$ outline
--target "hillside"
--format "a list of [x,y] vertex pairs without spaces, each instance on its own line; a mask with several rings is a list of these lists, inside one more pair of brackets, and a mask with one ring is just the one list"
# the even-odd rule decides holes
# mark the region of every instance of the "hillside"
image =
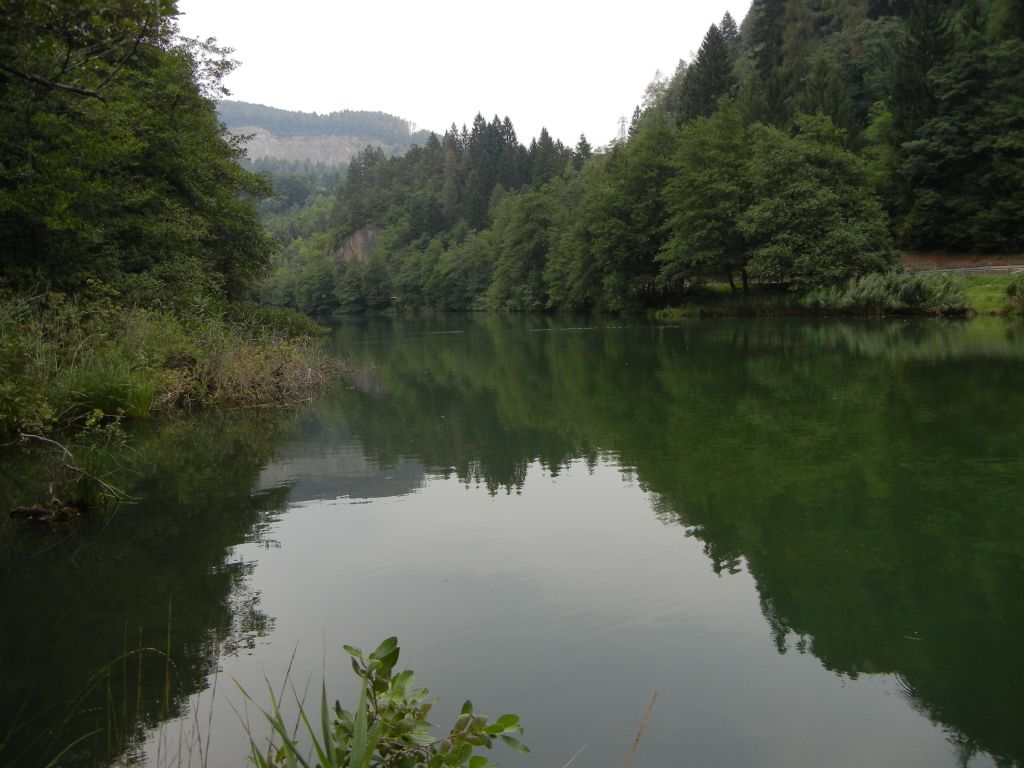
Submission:
[[388,155],[401,154],[412,145],[424,143],[429,131],[413,131],[410,121],[385,113],[346,110],[324,114],[297,112],[244,102],[226,100],[218,103],[217,110],[221,119],[232,132],[252,136],[245,144],[251,160],[272,159],[293,162],[308,161],[330,165],[347,164],[353,156],[368,146],[379,147]]

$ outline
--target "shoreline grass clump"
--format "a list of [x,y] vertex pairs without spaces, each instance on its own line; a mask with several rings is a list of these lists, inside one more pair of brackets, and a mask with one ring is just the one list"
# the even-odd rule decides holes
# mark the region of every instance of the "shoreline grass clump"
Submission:
[[254,305],[197,299],[192,302],[137,304],[105,284],[92,283],[89,290],[72,297],[53,291],[33,295],[0,292],[0,436],[81,429],[98,414],[117,420],[145,419],[155,414],[209,407],[279,405],[306,399],[327,385],[337,365],[322,349],[322,329],[307,318],[278,310],[264,310]]
[[965,315],[970,307],[962,278],[949,275],[918,275],[906,272],[893,271],[881,273],[871,273],[851,279],[844,284],[816,289],[809,292],[802,298],[801,304],[809,309],[868,315],[901,314]]

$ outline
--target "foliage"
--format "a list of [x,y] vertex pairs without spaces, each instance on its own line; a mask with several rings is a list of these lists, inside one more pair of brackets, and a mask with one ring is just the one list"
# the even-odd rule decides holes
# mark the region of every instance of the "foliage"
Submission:
[[1024,310],[1024,273],[1018,272],[1011,277],[1006,287],[1006,295],[1013,306],[1019,311]]
[[199,407],[277,403],[300,400],[324,385],[332,366],[322,355],[308,318],[243,304],[232,304],[168,297],[168,304],[142,307],[101,283],[91,282],[87,292],[74,297],[52,292],[38,296],[0,295],[0,434],[39,432],[68,427],[82,428],[112,419],[145,419],[154,413]]
[[310,765],[305,756],[314,751],[319,768],[413,768],[419,766],[426,768],[496,768],[488,758],[474,753],[477,748],[491,749],[497,739],[521,752],[529,751],[515,737],[522,733],[518,715],[505,714],[490,722],[486,716],[475,713],[471,701],[466,701],[447,736],[439,739],[431,734],[432,725],[426,719],[435,702],[428,700],[428,690],[415,687],[412,670],[393,671],[400,655],[396,637],[385,639],[369,656],[353,646],[343,646],[351,657],[354,671],[363,680],[358,704],[354,711],[344,710],[337,701],[332,708],[328,705],[326,682],[322,685],[318,731],[310,719],[311,714],[299,702],[299,717],[310,746],[304,746],[297,732],[289,731],[276,698],[271,691],[271,710],[262,712],[275,733],[266,753],[252,740],[251,760],[259,767]]
[[746,275],[747,243],[739,227],[740,216],[750,204],[749,177],[749,143],[738,110],[733,102],[724,100],[711,118],[699,118],[682,129],[673,163],[676,171],[666,185],[665,193],[670,214],[668,225],[670,235],[657,258],[660,264],[660,279],[670,285],[681,284],[686,278],[725,277],[733,285],[736,271]]
[[885,273],[872,273],[851,279],[845,285],[824,287],[810,292],[803,299],[804,307],[844,312],[853,310],[876,314],[909,312],[948,315],[965,314],[968,309],[968,299],[962,280],[950,275],[919,275],[905,272],[894,271]]
[[[686,290],[709,280],[726,280],[734,289],[757,282],[783,283],[798,293],[893,269],[898,245],[965,251],[1024,251],[1024,211],[1018,191],[1024,184],[1024,103],[1017,63],[1022,58],[1019,3],[1008,0],[844,0],[826,3],[803,0],[756,0],[740,27],[729,15],[710,27],[693,61],[681,61],[672,79],[655,76],[634,113],[626,139],[595,150],[584,138],[571,150],[544,131],[525,148],[508,120],[481,116],[393,159],[370,147],[357,157],[327,219],[325,202],[294,228],[300,232],[259,292],[261,300],[310,312],[436,309],[596,309],[620,311],[678,303]],[[353,247],[373,235],[377,245]]]
[[826,116],[797,116],[798,134],[794,139],[769,126],[755,126],[751,129],[752,149],[750,184],[754,202],[743,214],[738,226],[749,244],[751,272],[768,279],[791,279],[799,287],[838,283],[855,276],[886,269],[895,264],[896,256],[880,204],[872,193],[864,165],[842,145],[843,135]]
[[963,279],[970,311],[975,314],[984,315],[1009,314],[1018,313],[1024,308],[1021,298],[1024,294],[1021,274],[1007,276],[1003,275],[967,274]]
[[124,2],[108,0],[41,2],[22,0],[4,5],[0,36],[0,96],[5,106],[0,118],[0,240],[5,251],[0,273],[18,287],[43,281],[63,290],[78,291],[91,276],[110,282],[182,259],[197,260],[219,280],[223,296],[240,298],[275,248],[259,224],[249,198],[269,192],[264,179],[239,167],[242,149],[217,120],[213,98],[224,93],[220,81],[234,66],[227,50],[206,42],[176,38],[172,20],[177,11],[171,0]]

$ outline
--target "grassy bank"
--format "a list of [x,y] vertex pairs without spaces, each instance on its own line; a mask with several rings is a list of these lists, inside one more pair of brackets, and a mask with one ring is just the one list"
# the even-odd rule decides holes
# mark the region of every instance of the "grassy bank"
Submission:
[[711,285],[693,289],[683,305],[659,310],[656,314],[659,319],[668,320],[691,317],[759,316],[763,317],[841,315],[849,316],[916,315],[946,316],[1009,315],[1024,313],[1024,275],[921,275],[904,272],[870,274],[851,280],[845,284],[814,290],[804,294],[791,293],[785,286],[751,286],[750,292],[731,292],[727,286]]
[[144,419],[156,414],[215,406],[252,406],[285,403],[303,399],[326,384],[334,364],[323,354],[318,337],[323,332],[314,322],[290,313],[266,310],[247,304],[196,300],[192,305],[143,307],[123,302],[118,292],[98,283],[72,298],[58,292],[35,295],[0,293],[0,435],[8,437],[24,432],[45,433],[79,428],[103,419]]

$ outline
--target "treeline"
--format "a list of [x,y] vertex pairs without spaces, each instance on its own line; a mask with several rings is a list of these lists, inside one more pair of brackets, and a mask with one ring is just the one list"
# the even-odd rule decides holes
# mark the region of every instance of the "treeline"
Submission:
[[216,107],[221,119],[229,128],[260,127],[283,135],[313,135],[336,134],[356,136],[369,140],[375,139],[386,145],[407,145],[424,142],[429,135],[428,131],[413,131],[410,121],[381,112],[342,110],[325,114],[298,112],[233,100],[221,100]]
[[[756,0],[741,26],[729,15],[710,27],[693,62],[682,62],[672,77],[650,83],[624,140],[595,153],[584,136],[570,149],[543,133],[527,147],[518,143],[510,119],[477,119],[390,160],[370,148],[354,161],[318,246],[283,261],[259,291],[263,300],[313,313],[408,308],[532,310],[550,308],[623,310],[672,303],[707,281],[725,282],[738,291],[766,283],[799,290],[818,289],[895,267],[898,247],[1004,253],[1024,251],[1024,82],[1016,68],[1024,58],[1021,5],[1013,0]],[[374,242],[371,249],[353,247],[355,233]]]

